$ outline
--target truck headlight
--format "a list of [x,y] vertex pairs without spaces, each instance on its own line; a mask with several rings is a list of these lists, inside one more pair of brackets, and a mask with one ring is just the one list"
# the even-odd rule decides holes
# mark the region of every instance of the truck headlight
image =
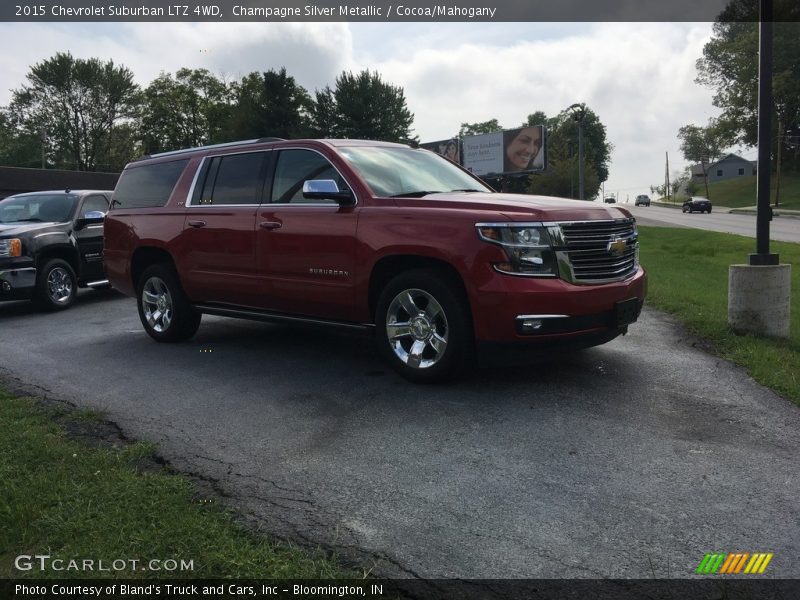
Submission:
[[0,257],[7,258],[19,257],[22,253],[22,244],[20,239],[14,238],[6,239],[0,240]]
[[479,223],[476,226],[480,239],[501,246],[509,260],[492,264],[499,272],[515,275],[552,277],[557,275],[556,262],[547,231],[541,224],[494,223],[488,224]]

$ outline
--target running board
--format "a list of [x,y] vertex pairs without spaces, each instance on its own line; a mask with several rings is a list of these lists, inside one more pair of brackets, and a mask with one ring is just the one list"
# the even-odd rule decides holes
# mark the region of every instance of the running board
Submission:
[[101,280],[89,282],[86,283],[86,286],[92,288],[96,287],[107,286],[109,285],[109,281],[107,279],[105,280]]
[[197,304],[193,307],[205,314],[220,316],[240,318],[259,321],[319,325],[368,332],[374,330],[374,325],[370,324],[362,324],[291,315],[287,315],[280,313],[247,309],[242,309],[200,304]]

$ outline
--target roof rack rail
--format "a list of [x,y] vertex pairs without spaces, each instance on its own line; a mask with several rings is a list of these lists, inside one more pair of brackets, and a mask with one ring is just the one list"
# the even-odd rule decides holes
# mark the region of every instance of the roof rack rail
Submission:
[[266,137],[264,138],[254,139],[215,144],[195,147],[163,152],[154,154],[148,154],[143,156],[138,160],[143,160],[153,158],[166,156],[177,155],[203,150],[213,149],[241,145],[280,141],[284,141],[284,138],[272,137]]

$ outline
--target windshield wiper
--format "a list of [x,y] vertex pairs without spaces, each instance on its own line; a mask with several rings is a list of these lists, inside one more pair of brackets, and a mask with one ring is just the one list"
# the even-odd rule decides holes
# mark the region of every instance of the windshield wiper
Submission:
[[429,191],[421,190],[419,191],[411,191],[393,195],[389,197],[396,198],[401,197],[420,198],[430,194],[443,193],[442,191]]
[[479,193],[483,191],[481,190],[469,188],[465,188],[463,189],[454,189],[450,191],[453,192],[474,192]]
[[9,221],[5,223],[25,222],[42,222],[41,219],[37,218],[28,218],[24,219],[18,219],[14,221]]

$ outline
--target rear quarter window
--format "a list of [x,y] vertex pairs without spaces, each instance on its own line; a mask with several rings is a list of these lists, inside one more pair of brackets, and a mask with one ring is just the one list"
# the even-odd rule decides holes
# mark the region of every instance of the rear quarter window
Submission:
[[112,206],[116,208],[139,208],[164,206],[167,202],[176,183],[189,161],[189,159],[158,163],[148,165],[127,167],[123,172],[113,194]]

